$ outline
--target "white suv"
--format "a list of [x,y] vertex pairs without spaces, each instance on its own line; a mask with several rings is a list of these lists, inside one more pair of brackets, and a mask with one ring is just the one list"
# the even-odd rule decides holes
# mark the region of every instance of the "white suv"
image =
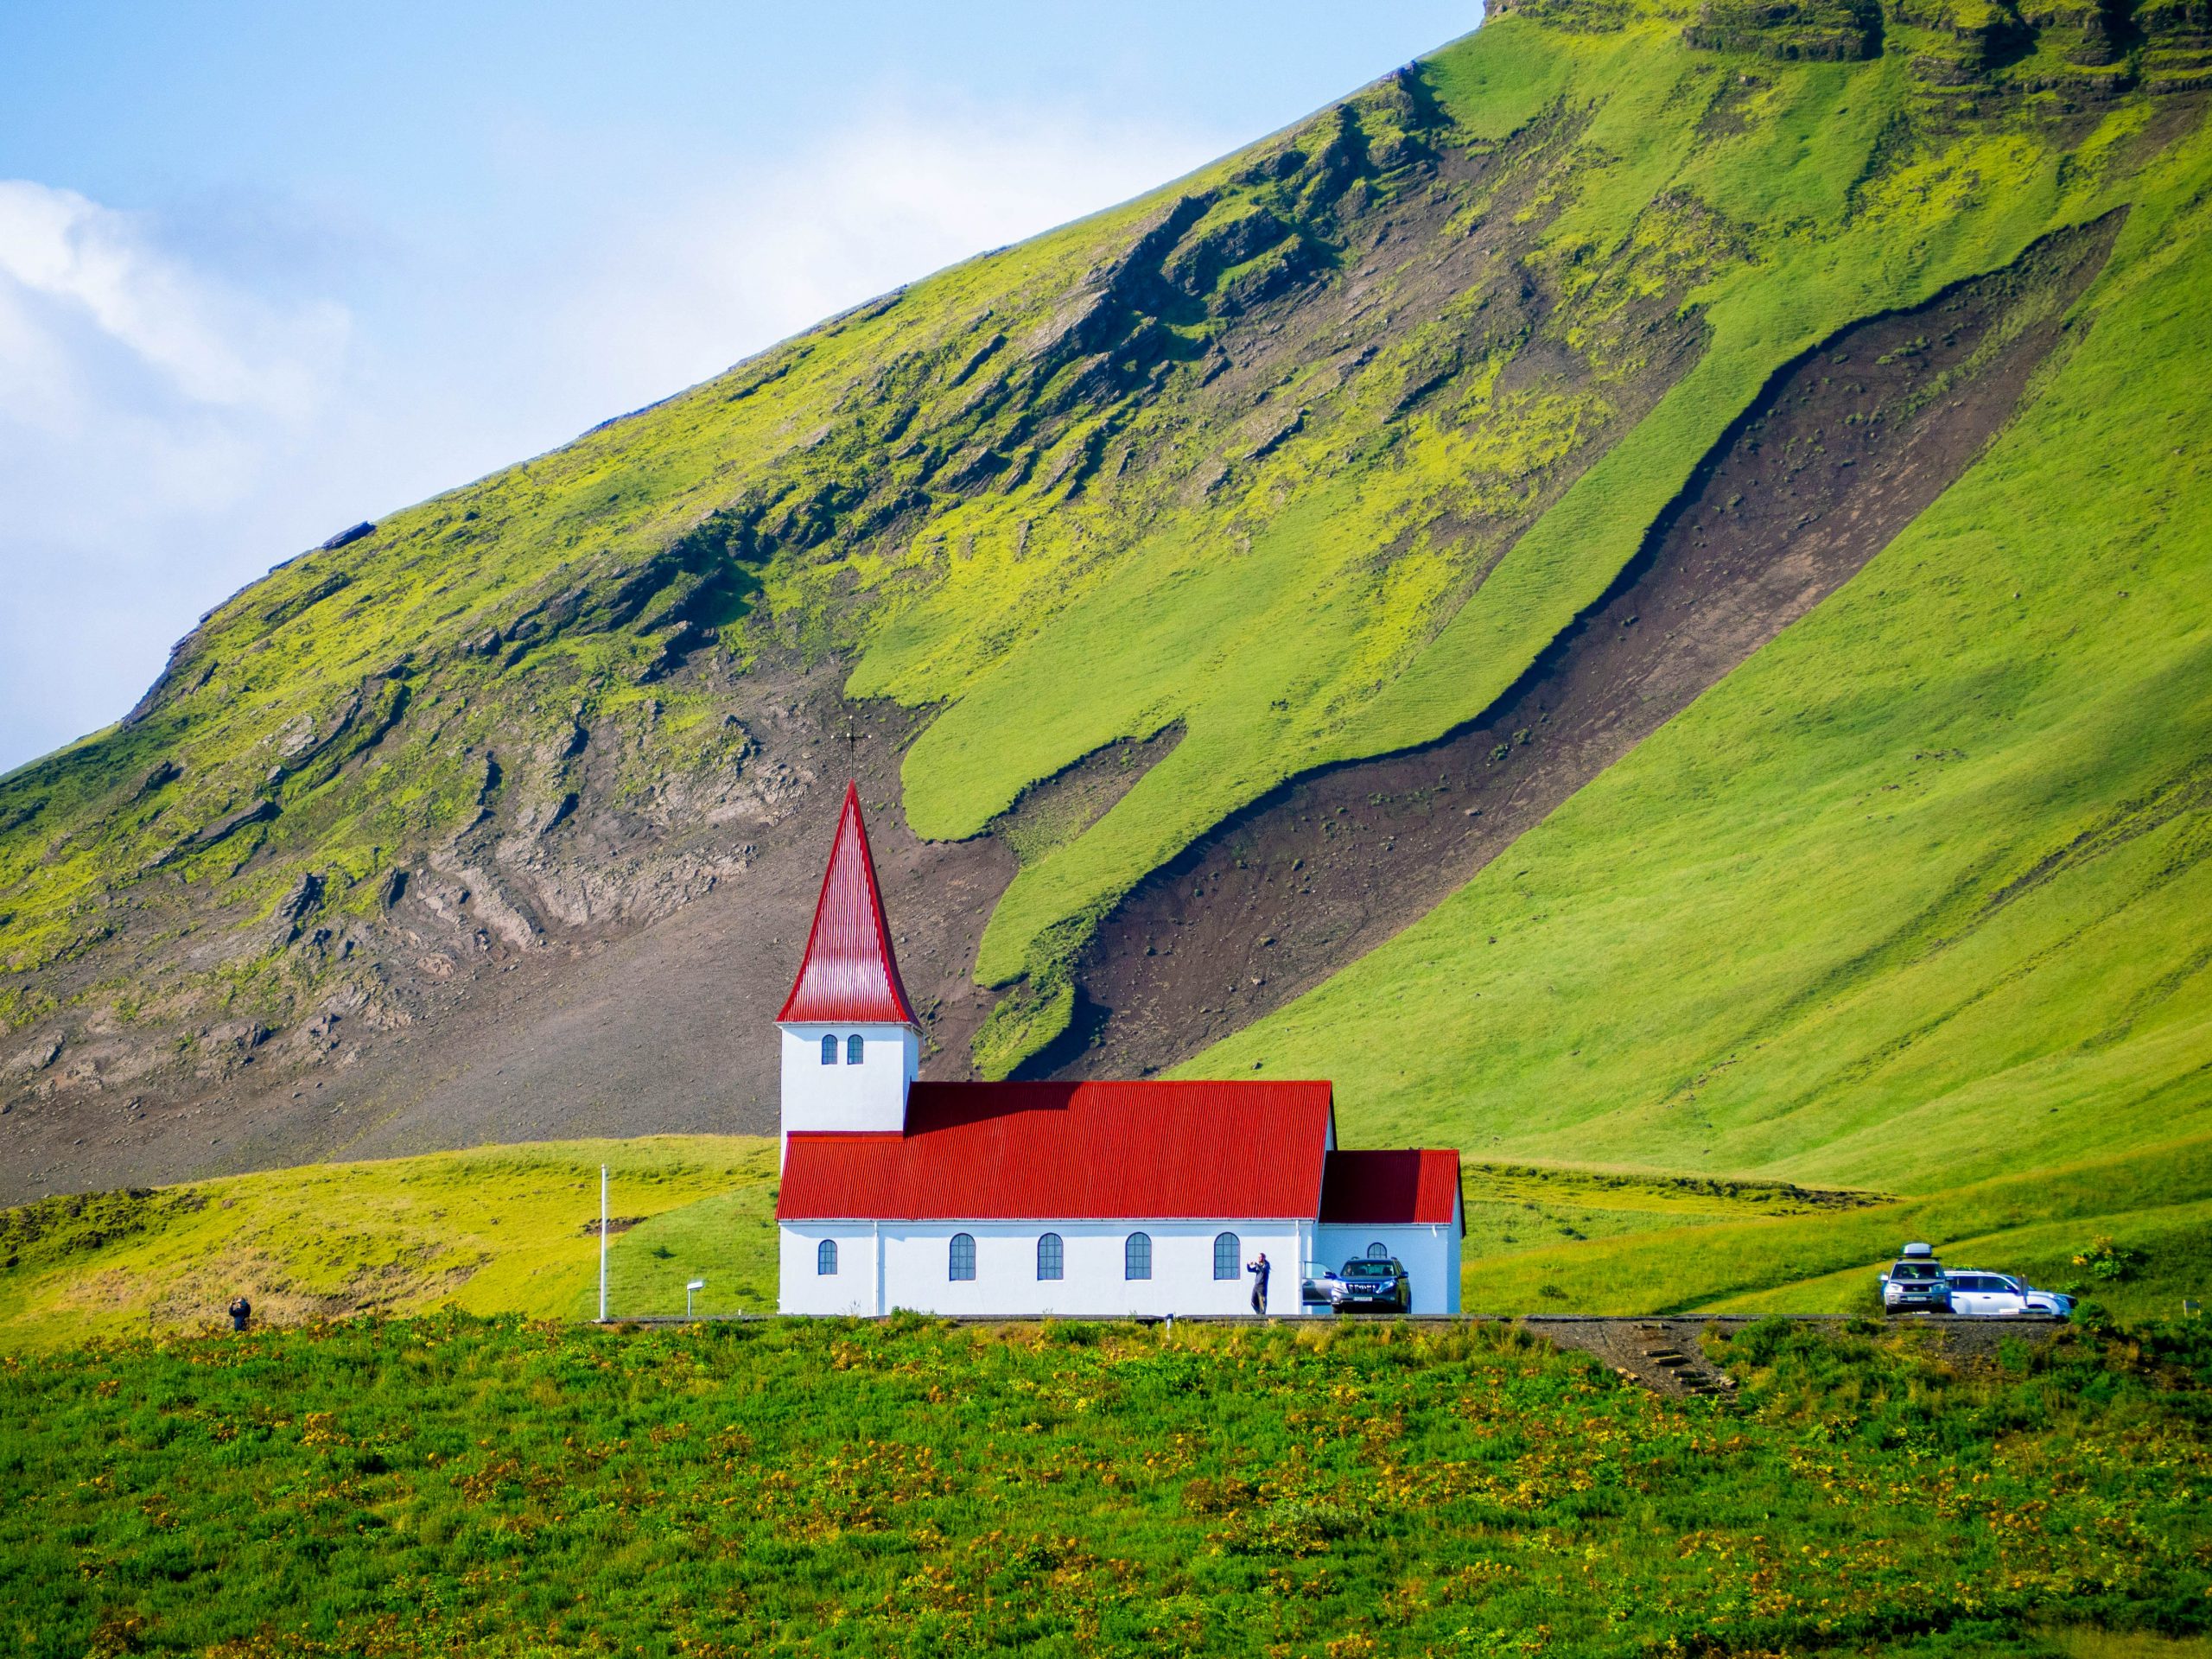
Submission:
[[2074,1307],[2074,1299],[2063,1294],[2032,1288],[2021,1279],[1975,1270],[1954,1268],[1948,1271],[1952,1313],[1956,1315],[2007,1317],[2031,1315],[2066,1318]]

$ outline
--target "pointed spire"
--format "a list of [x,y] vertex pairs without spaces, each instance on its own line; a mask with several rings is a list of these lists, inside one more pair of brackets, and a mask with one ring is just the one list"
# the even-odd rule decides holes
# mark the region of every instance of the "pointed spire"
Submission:
[[900,979],[886,922],[855,784],[849,782],[801,968],[778,1023],[918,1025]]

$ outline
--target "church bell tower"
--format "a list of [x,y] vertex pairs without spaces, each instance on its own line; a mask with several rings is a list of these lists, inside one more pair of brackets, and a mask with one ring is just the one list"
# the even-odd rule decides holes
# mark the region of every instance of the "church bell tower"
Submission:
[[785,1150],[794,1131],[904,1133],[908,1087],[918,1076],[921,1034],[897,969],[855,785],[849,782],[817,905],[797,979],[777,1020],[781,1036],[781,1127]]

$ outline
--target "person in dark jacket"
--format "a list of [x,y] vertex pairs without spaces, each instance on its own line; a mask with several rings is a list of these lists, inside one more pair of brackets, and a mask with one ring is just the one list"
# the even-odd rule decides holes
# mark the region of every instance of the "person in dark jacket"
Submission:
[[1252,1309],[1255,1315],[1264,1315],[1267,1311],[1267,1300],[1271,1267],[1266,1254],[1262,1251],[1255,1262],[1247,1264],[1247,1272],[1255,1275],[1255,1285],[1251,1300]]
[[247,1331],[251,1311],[250,1302],[242,1294],[229,1305],[228,1312],[235,1332]]

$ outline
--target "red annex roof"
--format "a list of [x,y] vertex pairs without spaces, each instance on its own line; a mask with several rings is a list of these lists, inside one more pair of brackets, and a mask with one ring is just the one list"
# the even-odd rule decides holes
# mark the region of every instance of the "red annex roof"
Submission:
[[910,1090],[905,1134],[800,1131],[790,1135],[778,1202],[779,1221],[1312,1218],[1321,1205],[1325,1156],[1332,1132],[1332,1092],[1328,1082],[1196,1081],[976,1084],[916,1082]]
[[873,1023],[918,1024],[901,982],[890,939],[855,785],[849,782],[799,972],[777,1022],[829,1024]]
[[1459,1155],[1455,1149],[1336,1151],[1329,1154],[1319,1217],[1323,1224],[1447,1224],[1452,1222],[1459,1191]]

